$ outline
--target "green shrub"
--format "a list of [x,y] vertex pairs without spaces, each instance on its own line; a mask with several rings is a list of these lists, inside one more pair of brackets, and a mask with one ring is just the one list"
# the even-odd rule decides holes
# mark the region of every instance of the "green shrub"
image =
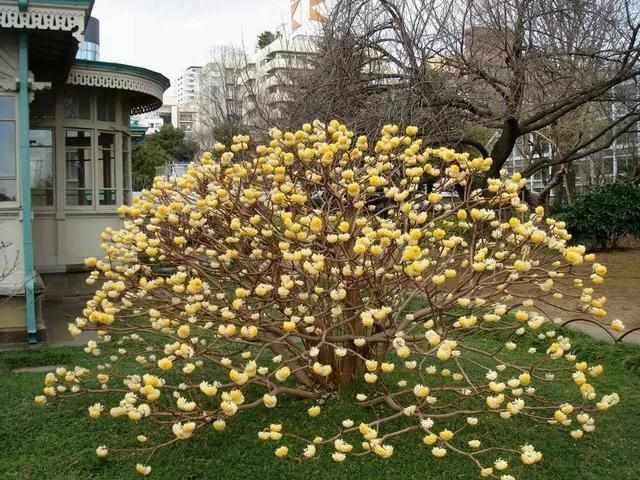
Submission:
[[616,183],[607,185],[580,197],[573,205],[564,208],[557,216],[567,222],[568,228],[577,242],[585,243],[593,247],[606,249],[616,247],[620,239],[628,235],[640,237],[640,186],[628,183]]

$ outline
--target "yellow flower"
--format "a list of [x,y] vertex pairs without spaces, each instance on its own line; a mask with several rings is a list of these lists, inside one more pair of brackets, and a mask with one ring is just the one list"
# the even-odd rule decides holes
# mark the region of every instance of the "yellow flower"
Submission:
[[430,388],[426,386],[420,385],[422,384],[418,384],[414,387],[413,391],[414,395],[419,398],[426,398],[430,393]]
[[359,196],[360,190],[360,185],[355,182],[351,182],[347,187],[347,192],[350,196],[355,197]]
[[178,328],[177,333],[178,337],[183,338],[181,339],[187,338],[190,334],[190,326],[185,324],[186,325],[182,325]]
[[94,257],[89,257],[84,259],[84,263],[86,267],[91,268],[95,268],[95,267],[97,263],[97,259]]
[[407,136],[412,137],[416,136],[418,132],[418,128],[414,126],[408,126],[407,128],[406,126],[405,132]]
[[289,333],[294,332],[296,329],[296,323],[292,321],[284,321],[282,327],[284,332]]
[[95,419],[99,418],[104,410],[104,406],[100,403],[96,403],[94,404],[88,408],[89,416],[94,419]]
[[221,432],[225,430],[226,428],[226,423],[225,421],[221,419],[217,419],[217,420],[212,423],[214,424],[212,424],[215,431]]
[[442,198],[442,197],[440,194],[436,193],[431,193],[428,195],[428,199],[429,203],[434,204],[436,204],[440,202]]
[[199,384],[199,388],[202,393],[209,397],[212,397],[216,395],[218,390],[216,386],[208,383],[209,382],[204,381]]
[[386,363],[386,362],[381,364],[381,369],[383,373],[389,373],[393,372],[395,368],[395,364],[391,363]]
[[405,261],[414,261],[418,259],[419,259],[422,254],[422,252],[419,246],[407,246],[406,248],[405,246],[402,256],[402,260]]
[[531,377],[529,373],[527,372],[523,372],[525,373],[520,374],[518,378],[519,381],[522,386],[528,386],[531,382]]
[[277,398],[275,395],[265,394],[263,396],[263,401],[264,405],[268,408],[274,408],[277,404]]
[[364,376],[365,382],[371,384],[376,383],[378,379],[378,377],[376,374],[372,373],[365,373]]
[[310,230],[315,233],[319,233],[322,229],[323,228],[323,224],[322,219],[318,217],[315,217],[310,221],[309,226]]
[[438,436],[432,433],[423,437],[423,443],[426,445],[430,446],[434,444],[438,441]]
[[316,405],[311,407],[307,410],[308,415],[311,417],[317,417],[321,412],[321,407]]
[[446,231],[440,228],[438,228],[433,231],[433,237],[437,240],[442,240],[446,235]]
[[611,329],[616,332],[621,332],[625,330],[625,326],[623,322],[618,319],[616,319],[612,321],[611,325]]
[[163,370],[169,370],[173,367],[173,363],[171,359],[165,357],[165,358],[160,359],[158,362],[158,367]]
[[151,471],[151,467],[147,465],[140,464],[136,464],[136,471],[139,475],[143,476],[147,476],[150,475]]
[[540,230],[536,230],[531,234],[530,239],[532,243],[539,244],[543,243],[546,239],[546,234],[544,231]]
[[290,376],[291,372],[290,368],[286,366],[284,366],[276,371],[275,376],[278,381],[282,382],[286,381],[289,376]]
[[284,458],[287,456],[289,452],[288,447],[284,446],[281,446],[275,450],[275,453],[276,457],[280,458]]
[[573,265],[579,265],[583,263],[583,257],[581,253],[580,252],[573,249],[567,249],[567,250],[564,255],[565,260],[570,264]]
[[444,448],[438,447],[434,447],[432,450],[432,455],[437,458],[442,458],[447,455],[447,450]]

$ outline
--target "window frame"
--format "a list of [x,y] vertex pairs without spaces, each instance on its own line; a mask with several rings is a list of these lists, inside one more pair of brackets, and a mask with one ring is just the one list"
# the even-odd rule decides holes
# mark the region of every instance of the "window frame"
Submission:
[[21,204],[21,196],[20,181],[21,175],[19,161],[20,144],[19,131],[19,115],[18,96],[10,92],[0,92],[0,97],[11,97],[14,102],[14,115],[13,120],[9,119],[2,119],[3,122],[9,122],[13,121],[15,134],[14,153],[15,177],[1,177],[4,179],[9,179],[14,178],[16,190],[15,200],[0,201],[0,209],[17,209]]
[[[112,130],[107,130],[96,127],[95,132],[94,159],[93,157],[94,167],[94,196],[96,201],[95,206],[96,210],[110,210],[117,209],[121,203],[120,198],[122,195],[121,191],[122,181],[120,170],[118,166],[121,155],[118,154],[120,141],[120,132]],[[98,184],[98,155],[101,155],[102,151],[98,141],[101,134],[113,135],[113,150],[112,152],[114,164],[114,188],[101,188]],[[100,190],[115,192],[115,204],[100,204]]]
[[[63,127],[64,135],[63,134],[64,142],[63,148],[64,156],[64,184],[64,210],[73,211],[95,211],[97,198],[96,175],[96,128],[82,128],[73,126],[69,126],[65,123]],[[72,130],[90,132],[91,136],[91,149],[90,147],[91,157],[90,164],[92,169],[91,176],[92,183],[91,188],[91,205],[71,205],[67,203],[67,197],[70,190],[67,185],[68,181],[67,170],[68,166],[67,155],[67,147],[66,142],[68,130]],[[86,187],[82,189],[72,189],[75,191],[88,190]]]
[[[50,205],[35,205],[33,201],[33,188],[30,189],[32,200],[32,210],[40,212],[51,212],[57,210],[57,198],[58,182],[56,169],[57,157],[56,139],[57,129],[53,126],[41,126],[37,124],[30,126],[29,133],[34,130],[47,130],[51,132],[52,138],[52,143],[51,147],[53,163],[52,165],[53,185],[50,190],[53,192],[53,203]],[[34,148],[43,148],[41,147],[30,147],[30,167],[32,163],[31,153]],[[66,151],[65,153],[65,161],[66,159]],[[66,168],[66,160],[65,162],[65,170]],[[65,179],[65,186],[66,184],[66,177]],[[41,189],[46,191],[48,189]],[[66,169],[65,171],[65,177],[66,175]]]

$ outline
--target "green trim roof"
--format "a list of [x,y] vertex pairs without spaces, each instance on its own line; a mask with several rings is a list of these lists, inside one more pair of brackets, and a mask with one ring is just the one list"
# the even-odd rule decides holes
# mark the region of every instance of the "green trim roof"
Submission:
[[157,72],[141,67],[118,63],[97,61],[75,59],[73,64],[81,67],[96,70],[115,73],[119,73],[138,76],[148,80],[153,80],[167,89],[170,87],[170,80],[165,76]]
[[[87,86],[93,86],[99,88],[115,89],[127,92],[130,100],[131,114],[143,113],[155,110],[162,106],[164,92],[171,86],[168,78],[157,72],[141,67],[117,63],[75,59],[67,83],[72,85]],[[139,84],[119,81],[116,79],[136,77],[144,82]],[[91,72],[96,73],[98,77],[90,78]],[[99,75],[105,75],[104,79],[100,79]]]

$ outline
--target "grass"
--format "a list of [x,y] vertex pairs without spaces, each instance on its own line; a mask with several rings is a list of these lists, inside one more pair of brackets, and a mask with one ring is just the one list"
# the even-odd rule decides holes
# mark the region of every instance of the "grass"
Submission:
[[[317,432],[324,425],[332,429],[347,417],[357,422],[365,419],[363,410],[352,405],[353,391],[344,391],[338,400],[327,404],[321,417],[312,420],[305,415],[306,402],[282,401],[275,410],[257,409],[243,414],[244,420],[230,424],[227,432],[220,434],[211,430],[156,454],[151,463],[154,479],[189,480],[219,479],[230,480],[258,477],[264,480],[279,479],[385,479],[389,478],[443,480],[478,478],[478,470],[465,459],[452,455],[443,460],[435,460],[416,434],[394,439],[396,452],[392,459],[384,461],[371,458],[353,458],[340,465],[334,463],[325,452],[322,458],[300,465],[273,457],[274,443],[261,443],[255,433],[270,423],[284,420],[285,426],[295,425],[297,430]],[[0,479],[39,480],[110,480],[134,478],[133,466],[142,459],[131,457],[103,462],[97,459],[94,452],[97,445],[122,445],[129,439],[135,442],[130,423],[123,421],[91,421],[86,414],[86,398],[51,404],[43,409],[36,409],[30,401],[41,387],[43,373],[11,373],[14,368],[43,365],[86,365],[87,358],[81,349],[65,348],[0,354]],[[577,443],[565,433],[516,418],[509,421],[483,422],[477,436],[487,444],[518,445],[530,442],[545,453],[544,461],[533,467],[523,467],[515,462],[512,473],[520,480],[599,480],[606,476],[612,480],[637,480],[639,468],[634,459],[640,448],[640,348],[626,345],[613,346],[598,343],[580,335],[579,357],[605,364],[606,374],[599,384],[601,392],[617,391],[622,397],[621,404],[598,418],[596,433]]]

